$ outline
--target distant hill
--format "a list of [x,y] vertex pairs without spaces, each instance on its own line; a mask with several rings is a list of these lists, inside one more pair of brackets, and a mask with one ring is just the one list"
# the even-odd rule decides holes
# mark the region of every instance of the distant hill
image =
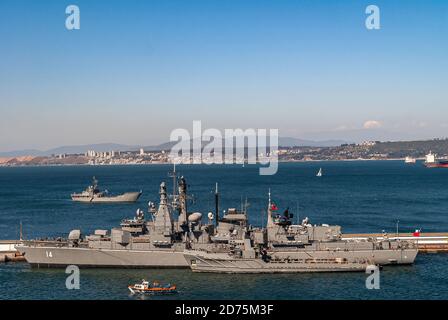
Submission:
[[[157,145],[147,146],[129,145],[110,143],[106,143],[81,145],[62,146],[44,151],[32,149],[4,152],[0,152],[0,157],[6,157],[35,156],[49,156],[53,154],[82,154],[90,150],[94,150],[98,152],[117,151],[136,151],[142,148],[146,151],[158,151],[171,149],[177,142],[167,142]],[[318,141],[306,140],[288,137],[279,137],[279,146],[286,147],[300,146],[323,147],[338,146],[348,142],[341,140],[332,140]]]
[[[29,156],[41,157],[60,154],[82,154],[89,150],[94,150],[98,152],[117,151],[137,151],[142,147],[146,152],[153,151],[170,150],[176,142],[167,142],[162,144],[150,146],[129,145],[110,143],[84,145],[64,146],[59,147],[44,151],[32,149],[4,152],[0,152],[0,158],[9,158]],[[410,156],[421,157],[431,151],[440,155],[448,155],[448,139],[433,139],[435,140],[407,141],[381,142],[372,147],[371,151],[381,154],[388,154],[392,157],[401,157]],[[279,137],[279,147],[336,147],[348,143],[343,140],[329,140],[319,141],[309,140],[287,137]]]
[[139,150],[140,146],[133,146],[120,144],[110,143],[103,143],[99,144],[82,145],[68,146],[64,146],[55,148],[45,151],[45,155],[58,154],[81,154],[86,152],[89,150],[94,150],[98,152],[119,151],[134,151]]
[[4,152],[0,152],[0,157],[5,158],[9,158],[27,156],[29,155],[34,156],[39,156],[44,155],[44,152],[39,150],[33,149],[24,149],[26,150],[21,150]]
[[407,141],[385,142],[378,143],[372,147],[371,152],[383,154],[387,154],[391,157],[401,158],[408,156],[418,157],[422,157],[430,152],[430,151],[439,155],[448,155],[448,139],[433,139],[435,140],[413,141]]
[[313,147],[329,147],[340,146],[340,145],[349,143],[349,142],[342,140],[327,140],[321,141],[305,140],[296,138],[286,137],[279,137],[279,146],[286,147],[304,146]]
[[94,150],[98,152],[115,151],[134,151],[139,149],[139,146],[132,146],[120,144],[110,143],[104,143],[100,144],[80,145],[63,146],[51,149],[44,151],[32,149],[12,151],[6,152],[0,152],[0,157],[17,157],[30,155],[31,156],[49,156],[53,154],[82,154],[90,150]]
[[[422,158],[431,151],[436,154],[438,159],[443,159],[448,157],[448,139],[439,139],[415,141],[403,141],[383,142],[356,144],[345,144],[339,145],[340,141],[320,141],[304,140],[292,138],[280,138],[280,146],[285,147],[297,147],[301,152],[288,152],[282,153],[282,161],[336,160],[343,160],[366,159],[374,160],[395,159],[402,159],[407,156],[411,156],[415,158]],[[141,148],[138,146],[134,146],[115,144],[93,144],[95,145],[71,146],[66,146],[45,151],[36,151],[40,154],[54,154],[67,153],[66,157],[51,157],[35,155],[31,155],[23,156],[23,154],[30,152],[35,152],[35,150],[25,150],[15,152],[21,156],[12,156],[13,152],[3,153],[9,156],[3,156],[0,153],[0,166],[29,165],[45,165],[84,164],[88,163],[89,159],[82,154],[89,149],[93,149],[99,152],[110,151],[136,151]],[[168,151],[176,142],[171,142],[153,146],[147,146],[142,148],[147,152],[164,150]],[[140,157],[137,155],[125,158],[136,159]],[[160,161],[160,154],[154,156]],[[205,146],[208,142],[203,142],[201,146]],[[245,149],[245,154],[249,152],[250,149]],[[329,144],[333,144],[337,146],[324,146]]]

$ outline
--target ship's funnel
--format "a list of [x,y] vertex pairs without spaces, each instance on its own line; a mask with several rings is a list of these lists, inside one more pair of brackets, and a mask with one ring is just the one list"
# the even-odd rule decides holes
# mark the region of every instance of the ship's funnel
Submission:
[[218,183],[216,183],[215,190],[215,213],[216,217],[215,222],[215,227],[218,227],[219,219],[219,198]]

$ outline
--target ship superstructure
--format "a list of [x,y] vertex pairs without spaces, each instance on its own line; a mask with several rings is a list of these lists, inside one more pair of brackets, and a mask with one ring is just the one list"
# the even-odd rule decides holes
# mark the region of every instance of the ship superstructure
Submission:
[[362,241],[352,241],[342,240],[341,226],[319,225],[311,225],[308,218],[304,219],[300,225],[291,224],[293,216],[287,208],[282,215],[275,213],[279,208],[272,202],[269,194],[268,214],[267,227],[262,229],[246,229],[246,234],[239,242],[229,243],[233,248],[223,253],[200,250],[191,250],[185,253],[191,268],[194,272],[241,273],[285,273],[308,272],[353,271],[363,271],[369,265],[412,264],[416,257],[418,250],[414,242],[408,241],[366,239]]
[[408,164],[414,164],[416,163],[416,159],[415,158],[410,156],[406,156],[405,159],[405,163]]
[[448,168],[448,160],[437,160],[437,155],[431,152],[431,151],[425,156],[425,160],[424,165],[429,168]]

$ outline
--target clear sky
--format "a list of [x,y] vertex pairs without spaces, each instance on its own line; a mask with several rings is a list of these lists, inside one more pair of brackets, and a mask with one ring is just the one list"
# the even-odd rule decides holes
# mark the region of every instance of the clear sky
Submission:
[[[191,129],[193,120],[201,120],[206,128],[279,128],[281,136],[315,139],[410,139],[448,136],[448,0],[366,1],[232,0],[62,1],[0,0],[0,151],[29,148],[44,149],[62,145],[110,142],[145,145],[168,141],[171,130],[181,127]],[[71,4],[79,5],[81,13],[81,30],[68,31],[65,27],[65,7]],[[365,7],[371,3],[381,9],[381,30],[365,29]]]

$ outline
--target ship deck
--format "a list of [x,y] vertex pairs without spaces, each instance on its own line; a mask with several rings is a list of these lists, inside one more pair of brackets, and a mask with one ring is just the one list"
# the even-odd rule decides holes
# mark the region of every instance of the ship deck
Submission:
[[[399,233],[387,234],[386,238],[389,239],[412,240],[416,241],[419,252],[425,253],[429,253],[448,252],[448,232],[440,232],[436,233],[420,233],[420,235],[415,237],[413,233]],[[383,239],[386,237],[381,233],[359,233],[355,234],[342,234],[342,240],[359,239],[363,239],[372,238]]]

